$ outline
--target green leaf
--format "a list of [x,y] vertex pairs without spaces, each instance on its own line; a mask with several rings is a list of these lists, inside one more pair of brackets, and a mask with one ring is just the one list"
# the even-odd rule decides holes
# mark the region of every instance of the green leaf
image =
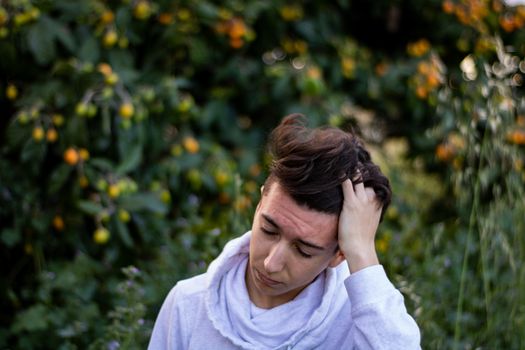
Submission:
[[37,22],[29,29],[27,38],[29,47],[35,59],[39,64],[44,65],[51,62],[55,57],[55,50],[54,37],[52,33],[49,29],[48,22],[44,19],[47,17],[42,16],[38,22]]
[[2,56],[2,58],[0,61],[0,70],[2,71],[6,71],[16,64],[17,51],[16,50],[15,46],[11,43],[4,40],[0,42],[0,52]]
[[77,207],[81,210],[87,214],[92,215],[96,215],[102,212],[105,209],[99,204],[95,203],[91,201],[83,200],[81,200],[77,202]]
[[62,43],[70,52],[74,52],[76,48],[73,38],[69,29],[58,22],[47,16],[42,16],[42,20],[52,35]]
[[35,230],[37,232],[42,234],[46,232],[49,227],[49,221],[47,217],[43,215],[39,214],[33,216],[31,221],[31,225]]
[[129,233],[129,231],[127,227],[123,222],[118,219],[114,220],[118,235],[119,235],[123,243],[128,247],[132,247],[133,245],[133,241]]
[[126,196],[120,198],[120,203],[121,207],[129,211],[136,211],[145,210],[157,213],[164,214],[167,212],[167,208],[157,195],[152,193],[138,193]]
[[68,165],[64,164],[61,164],[52,174],[50,179],[50,183],[48,189],[50,194],[53,194],[59,191],[62,187],[68,178],[70,174],[72,169],[73,168]]
[[90,36],[84,41],[80,47],[78,52],[78,56],[81,60],[94,63],[98,61],[100,55],[99,46],[97,41],[94,37]]
[[46,142],[39,142],[41,143],[36,142],[32,139],[28,139],[22,150],[21,155],[21,160],[24,162],[30,162],[33,164],[37,164],[41,162],[46,152]]
[[210,58],[210,54],[207,43],[205,41],[196,39],[191,41],[189,46],[190,48],[190,56],[192,61],[196,65],[202,65],[207,63],[207,62]]
[[1,239],[3,243],[10,248],[12,247],[19,242],[20,242],[21,237],[20,236],[20,232],[15,229],[11,228],[7,228],[2,231],[0,240]]
[[133,66],[133,61],[134,61],[133,57],[129,52],[125,51],[111,51],[109,54],[109,60],[108,58],[109,64],[113,67],[119,67],[119,71],[121,78],[123,75],[121,71],[126,71],[130,70]]
[[108,160],[103,158],[92,158],[89,163],[94,167],[99,169],[103,171],[112,171],[114,167],[111,161]]
[[126,153],[125,157],[122,163],[117,167],[116,172],[117,175],[122,175],[134,170],[140,165],[142,158],[142,144],[136,144],[130,151]]
[[17,314],[15,321],[12,327],[13,333],[18,333],[22,331],[38,331],[47,329],[48,322],[47,315],[49,314],[49,310],[43,305],[37,304]]

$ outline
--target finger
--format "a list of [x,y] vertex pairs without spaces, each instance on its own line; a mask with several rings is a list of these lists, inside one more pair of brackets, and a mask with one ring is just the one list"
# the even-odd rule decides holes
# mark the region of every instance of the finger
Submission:
[[355,193],[356,197],[361,200],[367,200],[368,197],[366,193],[365,187],[363,182],[361,182],[359,183],[354,185]]
[[346,179],[342,184],[342,186],[344,198],[345,201],[350,201],[354,199],[355,198],[355,194],[352,182],[351,183],[350,179]]
[[372,202],[377,200],[377,196],[373,188],[369,187],[366,187],[365,190],[368,200]]

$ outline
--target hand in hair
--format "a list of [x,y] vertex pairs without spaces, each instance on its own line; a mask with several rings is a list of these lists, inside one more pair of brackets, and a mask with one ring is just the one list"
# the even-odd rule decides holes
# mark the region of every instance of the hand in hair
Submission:
[[353,273],[366,267],[379,264],[375,248],[375,236],[381,216],[382,208],[373,189],[369,187],[365,187],[363,181],[353,185],[349,178],[342,183],[343,192],[344,196],[343,207],[339,217],[338,234],[339,248],[346,258],[350,271]]

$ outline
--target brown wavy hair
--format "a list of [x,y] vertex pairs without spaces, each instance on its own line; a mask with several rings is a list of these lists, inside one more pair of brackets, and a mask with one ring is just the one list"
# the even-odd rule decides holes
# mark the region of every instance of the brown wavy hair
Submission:
[[318,211],[339,215],[344,200],[341,183],[349,177],[354,184],[363,182],[365,186],[373,188],[382,207],[381,219],[391,200],[391,189],[389,181],[381,172],[379,167],[372,162],[370,154],[355,134],[332,127],[308,128],[305,116],[299,114],[292,114],[285,117],[277,127],[270,134],[268,146],[272,159],[269,176],[264,187],[264,194],[268,190],[273,182],[277,181],[285,191],[299,204]]

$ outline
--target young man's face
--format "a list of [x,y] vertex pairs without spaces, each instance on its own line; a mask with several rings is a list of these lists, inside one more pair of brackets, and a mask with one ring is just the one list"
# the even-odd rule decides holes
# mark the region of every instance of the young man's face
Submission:
[[281,189],[279,184],[276,180],[262,197],[256,210],[253,222],[250,246],[249,262],[246,275],[246,283],[250,298],[258,307],[271,308],[292,300],[296,295],[316,278],[323,270],[329,266],[333,267],[339,264],[344,258],[340,253],[336,253],[337,239],[338,215],[322,213],[299,205]]

